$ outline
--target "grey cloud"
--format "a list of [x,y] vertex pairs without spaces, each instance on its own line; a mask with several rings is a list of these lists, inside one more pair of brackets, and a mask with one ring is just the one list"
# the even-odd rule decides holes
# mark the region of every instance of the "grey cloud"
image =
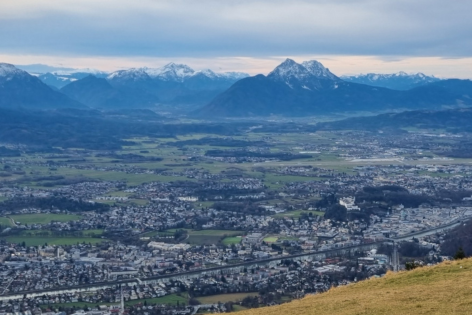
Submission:
[[460,0],[446,3],[442,0],[388,1],[363,0],[359,1],[255,1],[217,0],[127,1],[123,0],[107,1],[61,1],[43,0],[43,5],[26,0],[21,0],[12,8],[0,8],[0,44],[0,52],[5,53],[64,55],[140,56],[272,56],[306,54],[328,54],[404,56],[431,56],[454,57],[472,55],[472,38],[469,34],[472,27],[472,20],[468,15],[472,10],[472,2]]

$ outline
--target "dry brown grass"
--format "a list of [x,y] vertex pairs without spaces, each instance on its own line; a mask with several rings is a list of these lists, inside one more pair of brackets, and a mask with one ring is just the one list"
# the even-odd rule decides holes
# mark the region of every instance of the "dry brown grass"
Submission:
[[466,259],[461,261],[447,262],[431,267],[426,267],[407,272],[389,273],[383,278],[368,280],[342,287],[335,288],[323,294],[309,296],[283,305],[249,310],[237,313],[241,315],[330,315],[399,314],[403,315],[414,314],[439,314],[443,315],[452,314],[472,314],[472,259]]

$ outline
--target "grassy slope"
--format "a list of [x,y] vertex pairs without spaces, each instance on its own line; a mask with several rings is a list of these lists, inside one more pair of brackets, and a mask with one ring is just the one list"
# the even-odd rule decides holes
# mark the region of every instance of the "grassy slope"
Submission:
[[241,312],[241,315],[276,315],[281,314],[302,315],[322,315],[373,314],[377,315],[388,314],[472,314],[472,258],[462,261],[446,262],[436,266],[420,268],[409,272],[401,272],[396,274],[390,273],[383,278],[369,280],[346,286],[333,289],[326,293],[305,298],[278,306],[250,310]]

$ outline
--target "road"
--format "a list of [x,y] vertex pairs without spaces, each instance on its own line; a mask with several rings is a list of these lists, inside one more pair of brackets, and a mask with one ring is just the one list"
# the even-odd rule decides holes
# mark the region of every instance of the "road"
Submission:
[[57,288],[31,291],[24,291],[17,293],[0,296],[0,301],[12,299],[21,299],[25,295],[32,297],[37,296],[41,296],[45,294],[55,294],[70,293],[80,291],[94,291],[114,287],[118,285],[128,285],[165,280],[199,276],[203,274],[209,274],[219,272],[226,269],[232,269],[248,267],[256,265],[263,265],[282,260],[289,259],[314,258],[325,257],[330,257],[358,251],[362,251],[377,247],[386,242],[397,242],[425,236],[432,235],[438,232],[453,228],[469,218],[465,217],[454,221],[444,225],[398,237],[376,242],[344,247],[322,251],[316,251],[284,256],[278,256],[266,259],[249,261],[242,263],[227,265],[172,274],[155,276],[146,278],[136,278],[106,282],[100,282],[91,284],[77,285],[61,289]]

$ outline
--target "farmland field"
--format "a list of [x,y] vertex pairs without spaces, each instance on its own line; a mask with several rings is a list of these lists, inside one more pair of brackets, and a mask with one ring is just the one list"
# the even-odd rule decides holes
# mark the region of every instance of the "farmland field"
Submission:
[[53,221],[65,222],[78,220],[81,218],[79,215],[59,214],[49,214],[43,213],[45,214],[31,214],[13,215],[9,216],[16,222],[20,222],[22,224],[45,224],[49,223]]
[[162,297],[147,299],[132,300],[130,301],[125,302],[126,305],[133,305],[141,303],[143,303],[146,301],[148,305],[157,304],[177,305],[177,304],[181,305],[188,304],[187,298],[174,294],[170,294],[172,295],[167,295]]
[[214,236],[235,236],[243,234],[245,232],[240,231],[226,230],[192,230],[187,233],[190,235],[195,235]]
[[263,241],[267,243],[273,243],[277,242],[278,238],[277,236],[270,236],[263,239]]
[[259,294],[256,292],[251,292],[247,293],[237,293],[223,294],[210,296],[200,297],[197,298],[200,303],[205,304],[211,304],[220,302],[223,303],[230,302],[230,301],[234,302],[243,300],[245,297],[250,296],[256,296]]
[[[186,243],[197,245],[207,245],[216,244],[220,242],[221,240],[223,243],[226,238],[232,239],[233,240],[228,242],[236,242],[235,237],[244,233],[243,231],[223,230],[187,230],[188,236]],[[176,230],[168,230],[168,232]],[[240,238],[239,241],[240,243]]]
[[[148,305],[157,304],[175,305],[178,304],[182,305],[187,304],[187,298],[173,294],[167,295],[162,297],[147,299],[142,299],[126,301],[125,305],[129,306],[138,304],[146,302]],[[105,303],[99,302],[101,303],[79,302],[74,302],[72,303],[65,303],[45,304],[41,306],[45,307],[50,305],[56,307],[77,307],[82,308],[87,306],[89,307],[93,307],[97,305],[102,305],[104,304],[109,306],[112,305],[119,305],[119,303]]]
[[241,237],[227,237],[223,239],[222,242],[224,245],[228,245],[237,244],[241,243],[242,239]]
[[4,217],[0,217],[0,225],[5,226],[12,226],[11,220],[8,218]]
[[8,236],[0,238],[12,243],[20,243],[25,242],[26,246],[41,246],[46,244],[51,245],[74,245],[78,243],[90,243],[95,244],[99,243],[104,240],[99,238],[83,237],[46,237],[30,236],[32,237],[24,236]]

